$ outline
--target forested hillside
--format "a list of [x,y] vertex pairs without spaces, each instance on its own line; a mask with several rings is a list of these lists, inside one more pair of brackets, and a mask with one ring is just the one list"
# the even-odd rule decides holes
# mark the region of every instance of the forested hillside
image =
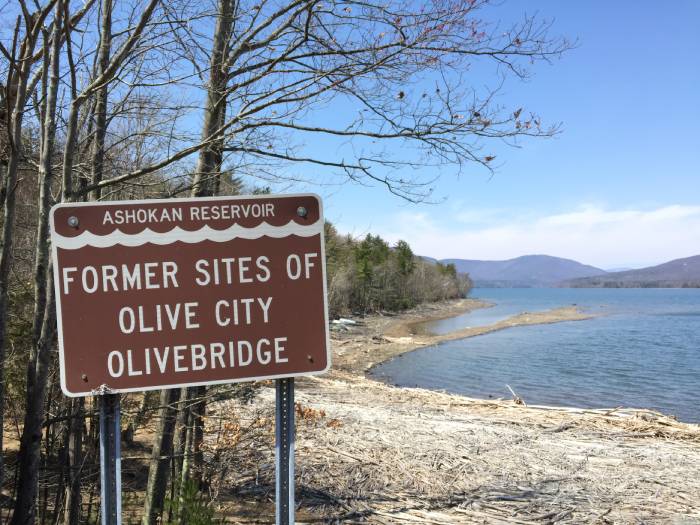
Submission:
[[393,248],[379,236],[368,234],[364,239],[358,240],[339,234],[331,224],[326,223],[326,242],[328,298],[331,315],[382,310],[402,310],[427,301],[434,301],[465,296],[471,288],[471,282],[467,274],[459,274],[453,264],[431,263],[415,256],[407,242],[399,241]]

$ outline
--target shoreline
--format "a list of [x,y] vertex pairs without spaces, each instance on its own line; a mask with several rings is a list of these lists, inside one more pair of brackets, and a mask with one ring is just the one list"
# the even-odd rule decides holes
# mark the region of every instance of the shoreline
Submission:
[[464,298],[434,303],[430,303],[390,316],[388,321],[381,314],[368,314],[360,325],[360,331],[370,341],[355,338],[343,339],[342,335],[331,336],[333,352],[332,365],[328,374],[334,378],[339,372],[346,379],[350,376],[400,390],[419,390],[459,397],[471,403],[500,403],[513,404],[528,409],[606,415],[615,414],[625,417],[640,417],[652,420],[668,420],[694,429],[700,434],[700,424],[679,420],[675,415],[644,408],[629,406],[590,408],[562,405],[546,405],[528,404],[511,390],[513,398],[492,398],[476,397],[434,389],[396,385],[370,374],[375,367],[396,358],[418,350],[439,345],[443,343],[487,334],[511,328],[587,320],[602,316],[601,314],[584,312],[576,305],[558,307],[536,312],[522,312],[492,324],[465,328],[442,334],[432,334],[421,328],[424,324],[465,314],[481,308],[494,307],[495,303],[476,298]]
[[[424,324],[453,317],[471,312],[477,309],[493,307],[495,304],[479,299],[466,298],[451,301],[420,306],[407,312],[399,314],[389,321],[375,314],[367,316],[360,326],[363,330],[348,330],[348,334],[338,333],[333,334],[333,362],[331,371],[336,368],[349,372],[365,375],[374,367],[401,355],[426,347],[438,345],[444,342],[468,338],[514,327],[587,320],[597,316],[584,312],[575,306],[566,306],[538,312],[523,312],[489,325],[464,328],[444,334],[430,334],[419,327]],[[371,335],[373,347],[371,352],[359,350],[352,343],[351,336],[363,331]]]
[[[297,463],[300,469],[297,523],[356,523],[448,525],[454,523],[684,523],[688,517],[700,518],[700,503],[694,495],[700,493],[700,425],[683,423],[657,412],[632,409],[587,409],[522,405],[510,399],[479,399],[438,391],[393,386],[365,376],[367,369],[378,362],[438,341],[519,326],[593,317],[570,307],[546,312],[521,314],[492,325],[440,336],[408,335],[417,323],[483,307],[483,303],[470,299],[423,306],[398,315],[372,315],[332,332],[333,368],[325,375],[298,378],[295,396]],[[232,482],[248,497],[231,503],[238,513],[237,523],[274,523],[274,509],[269,501],[274,491],[274,433],[275,391],[271,384],[263,387],[254,404],[235,400],[221,402],[209,415],[215,423],[241,427],[247,422],[255,422],[232,453],[231,463],[238,466]],[[255,462],[248,456],[255,449]]]
[[[397,337],[406,336],[417,336],[421,335],[430,336],[434,335],[424,328],[423,325],[433,322],[448,319],[472,312],[479,309],[493,308],[496,304],[482,299],[474,298],[464,298],[440,303],[430,303],[399,314],[400,318],[386,329],[385,335]],[[400,317],[409,316],[407,320]],[[421,310],[428,308],[427,313]]]

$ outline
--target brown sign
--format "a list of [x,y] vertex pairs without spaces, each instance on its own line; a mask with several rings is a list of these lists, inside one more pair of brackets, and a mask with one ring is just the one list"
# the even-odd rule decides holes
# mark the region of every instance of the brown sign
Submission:
[[329,353],[322,204],[316,195],[284,196],[238,197],[60,204],[53,208],[51,216],[52,248],[57,309],[62,390],[69,396],[84,396],[104,392],[124,392],[324,373],[330,365]]

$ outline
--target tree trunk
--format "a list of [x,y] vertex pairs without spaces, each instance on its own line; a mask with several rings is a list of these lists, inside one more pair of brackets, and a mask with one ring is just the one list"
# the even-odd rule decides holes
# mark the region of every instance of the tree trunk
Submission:
[[[68,525],[79,524],[82,498],[80,490],[81,486],[83,457],[82,448],[82,434],[84,406],[84,401],[81,399],[74,402],[73,411],[73,418],[69,427],[68,475],[68,482],[66,486],[65,502],[64,523]],[[102,170],[104,154],[104,144],[106,132],[107,90],[107,82],[96,91],[96,100],[94,110],[93,136],[92,171],[92,182],[99,182],[102,177]],[[101,15],[100,38],[98,49],[98,58],[96,76],[102,76],[109,64],[111,43],[112,0],[103,0],[100,4]],[[71,124],[77,123],[78,112],[72,107],[71,118]],[[75,136],[75,127],[71,126],[69,137],[72,143]],[[92,200],[98,200],[100,196],[100,190],[95,190]],[[70,178],[70,172],[63,176]]]
[[[84,458],[85,465],[97,465],[99,461],[99,423],[95,417],[90,419],[90,425],[88,428],[85,451]],[[85,516],[88,523],[92,523],[92,518],[93,506],[96,499],[96,494],[98,490],[98,483],[92,482],[87,497],[87,506]],[[90,410],[94,413],[97,406],[97,400],[93,398],[89,401]]]
[[[190,470],[192,454],[193,436],[193,414],[192,407],[190,406],[185,409],[185,421],[186,437],[183,448],[184,453],[183,456],[179,482],[178,501],[178,515],[176,519],[177,524],[185,525],[184,520],[185,503],[184,495],[190,475]],[[195,389],[191,388],[190,391]]]
[[[224,70],[226,58],[225,54],[231,33],[233,20],[233,0],[219,0],[212,55],[210,62],[210,81],[207,93],[207,100],[202,135],[204,141],[211,141],[221,124],[221,113],[225,108],[225,90],[228,79]],[[165,436],[159,432],[154,439],[153,456],[149,469],[149,489],[146,496],[147,504],[147,511],[143,519],[143,525],[154,523],[156,510],[162,510],[162,498],[167,485],[167,464],[163,466],[162,453],[155,454],[157,449],[172,451],[174,434],[172,429]],[[211,195],[213,187],[212,176],[218,169],[221,150],[214,142],[210,142],[200,153],[192,184],[191,197],[197,197]],[[167,408],[161,408],[161,420],[167,420]],[[183,473],[189,450],[185,447],[183,458]],[[190,404],[185,402],[183,410],[190,410],[185,404]],[[157,504],[160,496],[160,505]]]
[[49,363],[50,351],[54,342],[56,325],[55,308],[55,297],[53,283],[53,274],[50,263],[47,275],[48,298],[40,337],[37,346],[37,356],[35,380],[34,384],[28,386],[25,419],[20,445],[18,470],[17,497],[11,525],[30,525],[34,523],[36,509],[35,505],[40,457],[40,447],[42,435],[42,426],[44,419],[44,403]]
[[[104,163],[104,149],[107,126],[107,115],[108,87],[106,83],[97,90],[94,117],[94,129],[93,150],[91,172],[91,184],[98,184],[103,179]],[[112,14],[113,0],[101,0],[101,16],[100,39],[98,54],[98,76],[103,74],[109,65],[111,45]],[[101,196],[101,190],[98,186],[93,193],[93,200],[99,200]]]
[[[22,149],[21,136],[23,101],[16,100],[15,106],[8,130],[8,136],[12,136],[12,146],[9,151],[9,156],[3,186],[4,199],[3,208],[4,215],[0,237],[0,451],[4,452],[4,416],[5,394],[5,362],[8,298],[8,291],[10,276],[15,218],[16,188],[19,165],[19,159]],[[4,479],[4,467],[3,454],[0,452],[0,487]],[[19,83],[23,86],[22,92],[26,84],[26,78]]]
[[226,98],[226,88],[228,81],[228,72],[226,66],[226,51],[231,36],[233,20],[233,6],[234,0],[218,0],[217,20],[214,34],[212,54],[210,61],[210,77],[207,95],[202,134],[202,140],[208,144],[200,151],[193,181],[192,196],[203,196],[212,195],[215,185],[215,179],[220,169],[221,158],[220,135],[217,139],[217,133],[223,122],[222,114],[225,114]]
[[193,429],[192,447],[193,457],[193,478],[200,489],[204,488],[202,484],[203,480],[203,475],[204,461],[202,447],[204,439],[204,419],[206,411],[206,402],[207,386],[197,386],[195,390],[196,403],[192,407],[191,425]]
[[68,483],[66,487],[64,517],[64,525],[78,525],[80,521],[80,513],[82,500],[80,488],[83,460],[82,445],[84,414],[84,398],[77,398],[72,401],[71,406],[71,416],[69,428],[68,451]]
[[[28,97],[28,87],[32,64],[32,58],[40,30],[52,6],[38,11],[31,18],[32,26],[27,21],[26,34],[20,47],[19,58],[19,69],[9,84],[10,91],[14,91],[14,105],[7,132],[10,140],[10,148],[4,185],[5,191],[3,228],[0,237],[0,450],[4,450],[3,441],[5,390],[4,377],[6,341],[9,274],[13,243],[13,229],[15,224],[16,186],[20,159],[23,155],[22,134],[24,107]],[[0,452],[0,487],[4,477],[4,466]],[[43,421],[43,402],[36,417]],[[35,487],[32,496],[36,495]],[[41,432],[39,432],[39,442],[41,437]],[[18,487],[18,497],[21,495]]]
[[[60,510],[64,508],[63,504],[65,493],[65,487],[67,480],[67,472],[66,465],[68,462],[68,455],[70,431],[70,419],[60,423],[58,437],[54,440],[59,442],[58,449],[57,459],[59,466],[60,480],[58,488],[55,492],[52,524],[57,525],[62,522],[63,514]],[[70,415],[73,400],[69,398],[64,398],[62,404],[64,407],[61,412]]]
[[55,329],[53,278],[49,273],[48,242],[48,223],[51,200],[52,169],[51,164],[54,148],[56,128],[55,116],[59,77],[60,39],[63,11],[63,2],[57,2],[51,55],[45,59],[50,61],[50,76],[46,98],[39,164],[39,219],[37,229],[37,244],[34,268],[35,290],[32,343],[27,371],[26,402],[26,413],[20,444],[18,492],[12,524],[33,523],[35,513],[34,504],[38,481],[38,466],[40,461],[42,428],[44,417],[44,405],[50,350],[53,344]]
[[180,400],[178,406],[173,448],[173,457],[171,477],[171,500],[177,498],[179,487],[179,483],[185,450],[189,410],[189,397],[187,388],[182,388],[180,394]]
[[161,405],[159,426],[155,434],[145,500],[144,512],[142,520],[142,525],[156,525],[162,513],[166,488],[167,473],[172,453],[173,436],[176,416],[176,407],[180,393],[179,389],[162,390],[160,400]]

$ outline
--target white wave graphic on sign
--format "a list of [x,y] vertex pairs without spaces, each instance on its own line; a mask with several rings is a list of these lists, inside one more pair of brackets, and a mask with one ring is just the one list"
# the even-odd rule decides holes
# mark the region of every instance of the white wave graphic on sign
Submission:
[[293,235],[304,237],[311,237],[322,232],[323,222],[319,220],[309,225],[300,225],[293,221],[283,226],[274,226],[264,222],[257,226],[248,228],[235,224],[225,230],[216,230],[207,226],[195,231],[184,230],[177,226],[166,232],[154,232],[148,228],[139,233],[133,234],[123,233],[118,229],[106,235],[99,235],[86,231],[75,237],[66,237],[54,233],[53,240],[54,246],[64,249],[78,249],[87,246],[105,248],[120,245],[128,247],[136,247],[149,243],[159,245],[166,245],[178,242],[184,242],[190,244],[208,240],[216,242],[226,242],[236,238],[249,239],[257,239],[262,237],[281,238]]

